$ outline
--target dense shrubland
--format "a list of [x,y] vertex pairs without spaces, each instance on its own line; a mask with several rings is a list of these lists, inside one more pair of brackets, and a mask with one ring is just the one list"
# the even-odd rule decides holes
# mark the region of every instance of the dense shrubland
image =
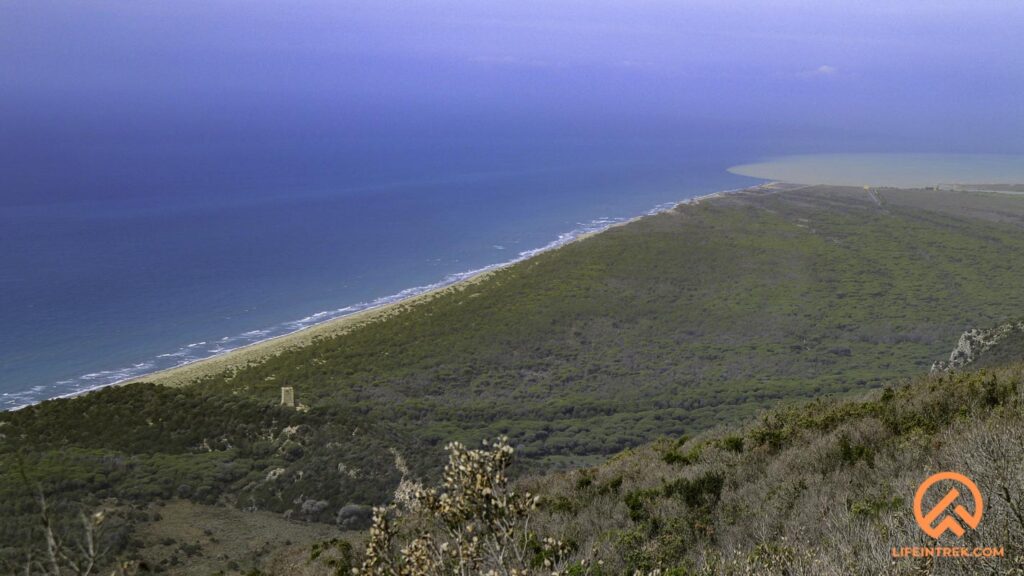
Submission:
[[470,443],[507,434],[525,464],[581,466],[663,435],[677,435],[751,417],[778,402],[800,401],[828,394],[854,394],[921,371],[946,354],[963,330],[1019,316],[1024,308],[1024,197],[971,194],[971,211],[956,203],[964,195],[881,190],[882,207],[861,189],[815,188],[774,194],[752,193],[719,199],[638,221],[498,272],[483,281],[441,295],[402,314],[235,371],[209,376],[202,387],[273,403],[281,385],[294,385],[309,406],[348,406],[439,448],[452,439]]
[[[411,498],[377,510],[363,557],[349,549],[346,566],[362,565],[361,574],[377,576],[436,576],[460,574],[629,574],[646,575],[785,574],[789,575],[856,574],[1024,574],[1024,364],[991,370],[921,377],[909,384],[896,383],[859,401],[819,401],[769,412],[742,428],[725,428],[689,438],[666,439],[619,454],[603,465],[508,483],[504,473],[513,450],[503,441],[488,449],[470,451],[453,444],[441,490],[418,490]],[[960,540],[946,534],[938,542],[939,546],[1002,546],[1005,556],[997,559],[892,559],[890,548],[935,544],[916,527],[911,506],[915,489],[930,473],[956,469],[976,481],[988,501],[981,526]]]
[[[819,401],[771,411],[742,427],[725,427],[693,437],[668,438],[621,454],[598,466],[510,482],[505,474],[514,450],[503,440],[475,451],[453,443],[441,489],[416,489],[376,512],[364,553],[345,548],[345,569],[362,565],[357,573],[375,576],[435,576],[465,574],[687,575],[692,574],[1024,574],[1024,363],[994,369],[923,376],[909,383],[897,382],[856,401]],[[960,540],[948,534],[932,542],[915,525],[911,504],[916,486],[933,472],[956,469],[974,479],[987,499],[983,524]],[[933,544],[962,547],[991,546],[1004,549],[999,559],[892,559],[891,548]]]
[[[522,487],[542,493],[542,512],[533,526],[556,534],[584,550],[595,550],[612,574],[662,569],[674,574],[1024,574],[1024,366],[1018,364],[993,370],[922,377],[908,385],[895,385],[857,402],[820,401],[770,412],[740,430],[724,429],[691,438],[666,439],[616,456],[604,465],[526,481]],[[955,469],[974,479],[988,499],[982,526],[959,541],[947,535],[941,544],[1005,546],[1005,560],[942,559],[933,565],[922,560],[889,558],[891,546],[926,546],[927,539],[914,523],[911,505],[916,488],[931,473]]]
[[[145,505],[182,497],[202,504],[278,512],[299,520],[336,523],[345,528],[364,528],[369,519],[369,503],[386,501],[400,477],[388,448],[403,442],[352,411],[324,408],[303,412],[238,397],[210,395],[197,388],[174,389],[145,384],[111,388],[71,400],[52,401],[4,415],[0,423],[0,558],[9,558],[27,542],[36,541],[40,493],[51,501],[55,526],[74,533],[81,510],[118,509],[121,526],[148,521],[155,513]],[[136,547],[123,528],[113,548],[124,553]],[[409,465],[422,476],[427,468],[423,461],[412,458]],[[407,443],[411,456],[430,454],[429,449],[414,450],[415,443]]]
[[[646,219],[522,263],[382,321],[179,389],[133,384],[0,415],[0,559],[38,540],[38,492],[50,499],[57,526],[73,535],[83,510],[110,509],[112,549],[131,558],[141,544],[131,528],[159,514],[147,505],[177,499],[359,529],[369,522],[370,505],[388,504],[404,475],[431,485],[441,478],[444,444],[507,436],[518,456],[512,476],[535,475],[557,467],[582,468],[527,487],[544,498],[531,517],[537,532],[569,545],[569,563],[602,559],[604,574],[654,570],[763,572],[784,563],[794,572],[859,565],[855,550],[822,557],[806,543],[865,527],[855,541],[881,541],[904,529],[905,483],[955,456],[952,434],[977,442],[976,460],[1015,438],[1016,397],[1004,387],[1019,376],[1002,367],[993,386],[981,375],[933,378],[903,390],[893,382],[920,372],[945,355],[962,330],[1019,316],[1024,306],[1024,197],[975,194],[966,208],[959,196],[880,190],[881,207],[859,189],[808,189],[777,194],[736,195]],[[875,389],[877,397],[863,404],[826,403],[777,411],[743,432],[729,428],[769,409],[823,396],[850,397]],[[282,385],[295,386],[308,412],[276,407]],[[1021,356],[1006,347],[981,359],[995,368]],[[1015,468],[997,469],[990,458],[977,464],[997,478],[1020,478]],[[340,541],[321,549],[319,558],[343,557]],[[989,403],[956,394],[958,387],[977,390]],[[824,525],[819,507],[830,502],[835,512]],[[967,418],[984,417],[985,426],[968,429]],[[1018,534],[1007,512],[1005,534]],[[396,447],[409,471],[399,470]],[[882,568],[884,556],[865,564]]]

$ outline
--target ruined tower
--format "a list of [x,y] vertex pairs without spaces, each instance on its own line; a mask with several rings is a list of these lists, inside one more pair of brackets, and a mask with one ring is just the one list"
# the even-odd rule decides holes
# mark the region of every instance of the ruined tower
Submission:
[[295,405],[295,397],[294,388],[289,386],[290,387],[281,387],[281,405],[285,406],[294,407]]

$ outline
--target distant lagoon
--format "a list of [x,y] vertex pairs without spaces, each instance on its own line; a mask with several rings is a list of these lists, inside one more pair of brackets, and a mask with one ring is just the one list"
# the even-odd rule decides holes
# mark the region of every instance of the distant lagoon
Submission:
[[959,184],[1024,184],[1024,156],[1007,155],[959,154],[816,154],[784,156],[755,163],[734,166],[728,170],[734,174],[793,183],[857,186],[923,187]]

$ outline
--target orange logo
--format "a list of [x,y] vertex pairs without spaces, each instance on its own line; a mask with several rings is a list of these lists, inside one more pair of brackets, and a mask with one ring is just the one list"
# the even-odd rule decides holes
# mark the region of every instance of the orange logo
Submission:
[[[918,524],[925,533],[936,539],[948,530],[959,538],[965,533],[962,523],[972,529],[977,527],[982,517],[984,504],[982,494],[974,482],[962,474],[947,471],[934,474],[923,482],[917,490],[914,500],[914,513]],[[962,504],[957,504],[951,514],[947,514],[947,508],[959,498],[962,493],[955,487],[949,488],[948,492],[926,513],[922,509],[923,501],[931,486],[944,481],[953,481],[967,488],[973,500],[973,512],[969,513]]]

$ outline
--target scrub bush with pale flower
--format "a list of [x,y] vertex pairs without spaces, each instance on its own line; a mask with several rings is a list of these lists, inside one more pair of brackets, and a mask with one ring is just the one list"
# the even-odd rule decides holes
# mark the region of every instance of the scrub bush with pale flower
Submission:
[[539,499],[528,492],[518,493],[510,484],[507,473],[515,452],[503,436],[491,445],[485,441],[483,449],[468,449],[457,441],[446,446],[449,456],[440,488],[420,489],[406,502],[375,509],[362,567],[354,572],[363,576],[405,576],[482,575],[523,576],[538,574],[567,574],[567,559],[572,551],[570,544],[554,538],[540,536],[530,529],[530,513],[536,509]]

